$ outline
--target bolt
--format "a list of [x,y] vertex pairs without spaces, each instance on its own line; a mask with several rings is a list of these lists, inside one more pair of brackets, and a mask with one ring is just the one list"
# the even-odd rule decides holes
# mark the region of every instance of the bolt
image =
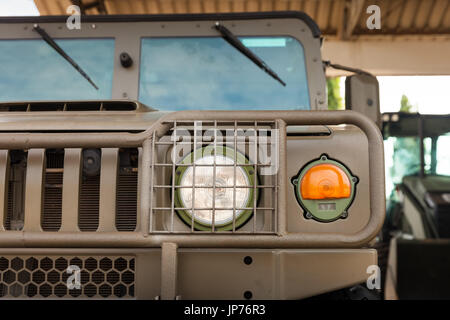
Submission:
[[250,291],[245,291],[244,294],[244,298],[248,300],[250,300],[252,297],[252,292]]

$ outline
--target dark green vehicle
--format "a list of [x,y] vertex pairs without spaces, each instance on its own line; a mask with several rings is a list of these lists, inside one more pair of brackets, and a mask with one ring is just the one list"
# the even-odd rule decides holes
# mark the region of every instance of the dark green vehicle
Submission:
[[449,265],[448,253],[450,246],[450,156],[449,150],[450,140],[450,115],[426,115],[403,113],[383,113],[383,132],[387,151],[385,159],[392,159],[391,165],[387,165],[388,187],[391,191],[387,206],[387,216],[383,233],[385,242],[391,240],[387,287],[389,298],[412,299],[430,298],[437,299],[449,298],[448,287],[450,279],[447,273]]

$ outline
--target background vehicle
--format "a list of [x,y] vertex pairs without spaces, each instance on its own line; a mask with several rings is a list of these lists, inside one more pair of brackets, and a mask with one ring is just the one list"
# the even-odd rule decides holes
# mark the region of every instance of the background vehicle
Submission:
[[396,186],[388,200],[384,237],[385,242],[391,241],[389,263],[390,264],[386,287],[388,298],[412,299],[421,298],[437,298],[441,299],[449,297],[447,288],[450,280],[446,274],[448,267],[449,231],[450,195],[450,174],[448,146],[450,127],[450,115],[426,115],[402,113],[383,114],[383,131],[386,142],[393,150],[393,164],[388,173]]

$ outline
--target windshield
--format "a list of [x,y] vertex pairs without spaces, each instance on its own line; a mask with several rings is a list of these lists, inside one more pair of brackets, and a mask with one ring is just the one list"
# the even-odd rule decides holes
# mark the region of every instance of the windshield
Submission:
[[[386,193],[389,198],[396,185],[402,182],[403,177],[411,175],[419,174],[420,170],[420,138],[410,136],[408,137],[389,137],[384,141],[386,168]],[[445,175],[450,176],[450,132],[436,137],[428,137],[424,138],[424,173],[430,175]]]
[[77,100],[100,99],[110,99],[112,95],[112,86],[114,63],[114,39],[65,39],[56,41],[60,47],[84,69],[98,86],[98,91],[84,78],[63,58],[43,40],[0,40],[0,101],[49,100]]
[[297,40],[291,37],[249,37],[239,38],[245,46],[268,64],[286,83],[285,87],[268,75],[245,56],[220,37],[176,37],[172,38],[142,38],[139,92],[139,101],[161,110],[214,109],[279,109],[306,110],[310,109],[310,104],[303,47]]

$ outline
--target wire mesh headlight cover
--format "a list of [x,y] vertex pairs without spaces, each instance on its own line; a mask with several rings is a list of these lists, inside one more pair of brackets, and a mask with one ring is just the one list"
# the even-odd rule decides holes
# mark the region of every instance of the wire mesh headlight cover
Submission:
[[233,228],[233,218],[235,222],[235,228],[242,226],[251,216],[253,212],[252,207],[253,199],[258,194],[257,189],[254,193],[255,171],[249,166],[244,166],[250,162],[243,154],[228,147],[204,147],[196,150],[187,155],[180,164],[189,165],[195,163],[196,167],[188,166],[177,166],[175,182],[176,187],[175,200],[177,207],[187,208],[176,212],[189,226],[194,222],[195,229],[204,231],[211,230],[213,224],[218,231],[227,231]]
[[226,120],[207,120],[201,121],[179,120],[163,122],[165,127],[161,135],[153,135],[150,168],[151,179],[150,184],[150,200],[149,233],[194,234],[218,233],[225,234],[277,234],[278,169],[279,161],[278,155],[279,141],[277,122],[273,120],[250,121]]

